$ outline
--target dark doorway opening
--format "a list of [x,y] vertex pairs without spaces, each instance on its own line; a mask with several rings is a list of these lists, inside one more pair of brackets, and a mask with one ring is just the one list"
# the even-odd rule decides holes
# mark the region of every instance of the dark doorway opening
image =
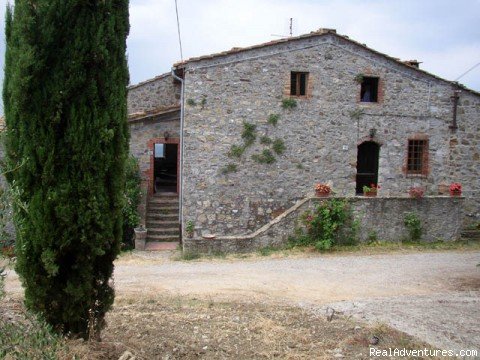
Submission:
[[154,143],[154,193],[163,192],[177,192],[178,186],[178,144],[172,144]]
[[373,184],[377,185],[378,181],[378,175],[379,153],[380,147],[376,142],[368,141],[363,143],[358,146],[357,161],[356,189],[356,195],[363,194],[363,186],[369,186]]

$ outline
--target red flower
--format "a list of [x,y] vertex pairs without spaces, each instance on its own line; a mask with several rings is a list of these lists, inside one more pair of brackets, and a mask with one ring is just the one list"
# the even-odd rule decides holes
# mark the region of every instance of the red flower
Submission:
[[450,189],[451,192],[461,192],[462,190],[462,185],[459,183],[455,183],[455,182],[451,184],[449,189]]

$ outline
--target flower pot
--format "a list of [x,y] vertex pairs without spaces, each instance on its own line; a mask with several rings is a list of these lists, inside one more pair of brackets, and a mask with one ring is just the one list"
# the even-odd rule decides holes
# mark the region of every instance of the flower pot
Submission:
[[135,249],[138,250],[142,251],[145,250],[145,246],[147,234],[147,229],[143,228],[136,228],[134,229],[135,235]]
[[327,192],[322,192],[316,191],[316,196],[319,197],[329,197],[331,193],[330,192],[326,193]]
[[454,191],[450,190],[450,196],[455,197],[460,197],[462,193],[461,191]]
[[449,191],[449,186],[448,184],[440,183],[438,186],[438,194],[441,195],[447,195]]
[[375,197],[377,196],[377,192],[375,191],[372,191],[368,192],[364,192],[364,196],[369,197]]

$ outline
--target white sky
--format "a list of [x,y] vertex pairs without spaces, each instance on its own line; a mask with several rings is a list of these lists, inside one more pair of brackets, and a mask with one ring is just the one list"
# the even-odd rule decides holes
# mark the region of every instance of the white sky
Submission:
[[[323,27],[336,29],[339,34],[346,35],[376,50],[404,60],[415,59],[422,61],[421,68],[452,81],[474,65],[480,62],[480,0],[387,0],[383,1],[363,0],[294,0],[178,0],[184,57],[187,58],[278,39],[271,34],[289,34],[289,17],[293,18],[295,36]],[[174,0],[131,0],[131,31],[128,43],[128,50],[132,84],[142,81],[169,70],[172,64],[180,59],[177,31]],[[458,81],[480,92],[480,66]]]
[[[277,39],[273,34],[288,35],[289,18],[294,18],[293,35],[300,35],[321,28],[335,28],[339,34],[346,35],[376,50],[404,60],[415,59],[422,61],[421,68],[452,81],[474,65],[480,62],[480,0],[287,0],[177,0],[178,4],[183,46],[184,58],[203,55],[238,47],[242,47]],[[130,15],[131,29],[128,41],[128,53],[131,83],[137,83],[169,71],[173,63],[180,60],[174,0],[130,0]],[[480,91],[480,65],[459,81],[470,88]],[[3,30],[4,15],[6,0],[0,0],[0,25]],[[4,36],[2,30],[0,38],[0,64],[3,69]]]

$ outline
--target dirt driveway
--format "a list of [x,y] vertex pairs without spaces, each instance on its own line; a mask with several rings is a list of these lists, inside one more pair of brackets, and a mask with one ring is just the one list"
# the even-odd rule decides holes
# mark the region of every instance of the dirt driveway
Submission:
[[[116,261],[115,280],[116,293],[119,297],[150,296],[157,294],[186,295],[209,299],[235,300],[277,303],[299,306],[321,313],[329,306],[337,310],[370,322],[381,321],[442,349],[480,349],[480,267],[475,266],[480,262],[480,251],[460,252],[445,252],[369,255],[322,255],[280,258],[263,258],[226,260],[172,261],[166,253],[129,254]],[[11,274],[7,283],[7,291],[12,292],[21,292],[15,275]]]

